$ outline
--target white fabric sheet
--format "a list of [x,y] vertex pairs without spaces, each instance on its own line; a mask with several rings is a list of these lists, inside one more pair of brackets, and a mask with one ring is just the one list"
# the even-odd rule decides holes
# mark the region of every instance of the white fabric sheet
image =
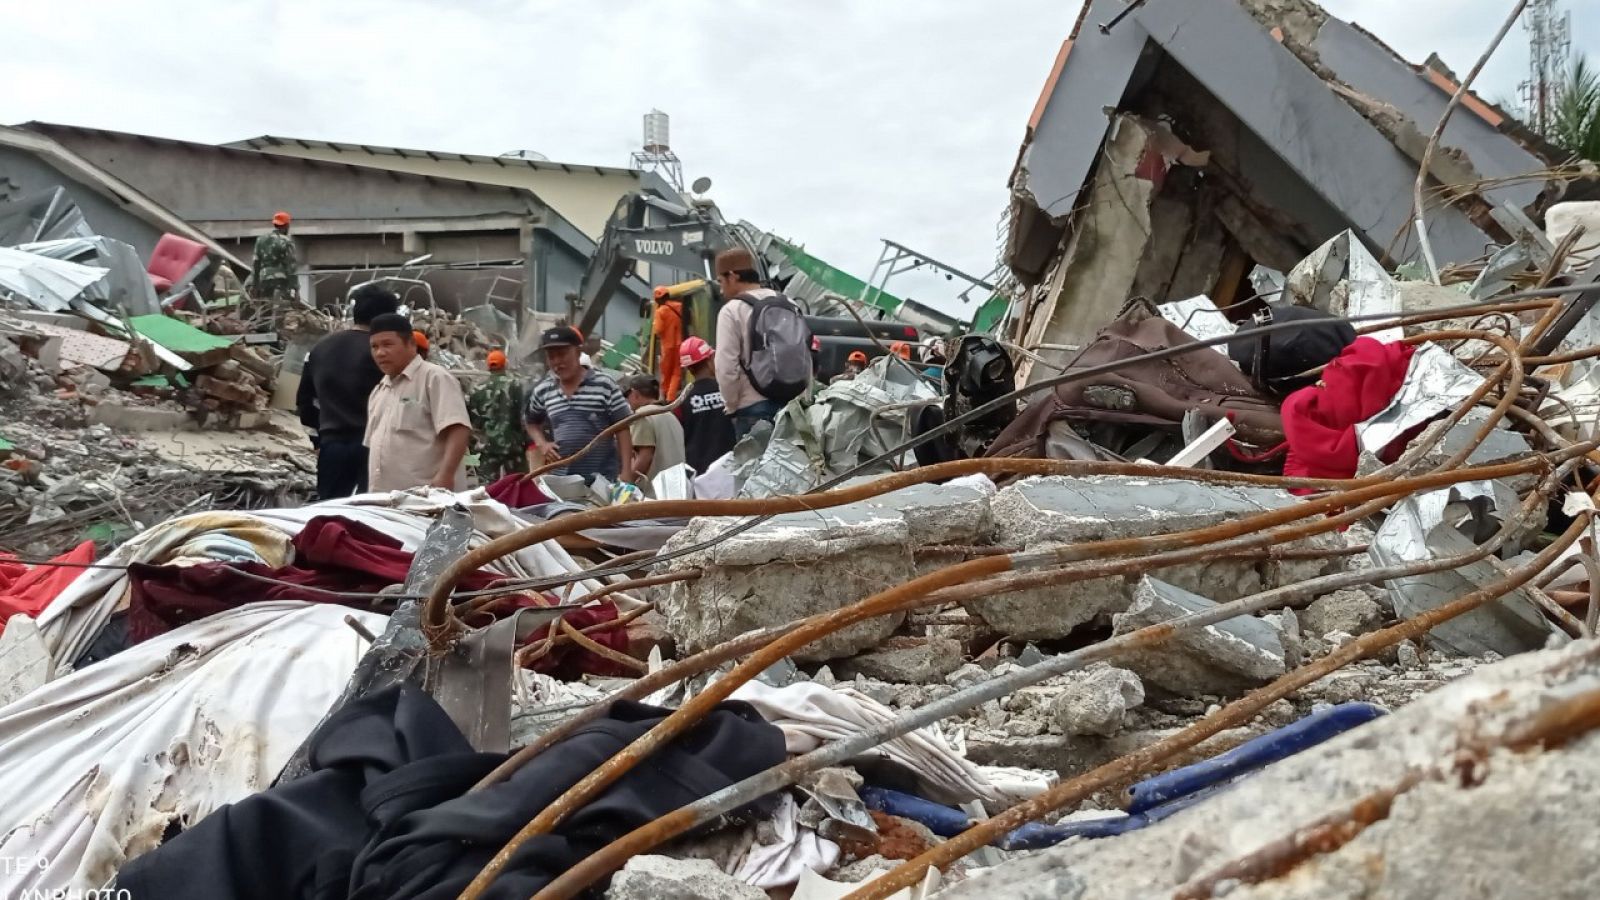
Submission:
[[0,867],[0,897],[22,897],[32,890],[89,890],[103,887],[126,860],[155,847],[170,820],[192,824],[217,808],[265,789],[339,696],[367,645],[343,619],[353,614],[374,633],[382,633],[388,617],[334,606],[285,601],[247,605],[182,627],[48,684],[0,710],[0,859],[27,861]]

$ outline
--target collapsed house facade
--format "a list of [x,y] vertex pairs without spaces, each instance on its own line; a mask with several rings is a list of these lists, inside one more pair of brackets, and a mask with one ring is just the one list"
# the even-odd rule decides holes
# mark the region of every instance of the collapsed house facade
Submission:
[[[244,260],[275,209],[290,210],[302,265],[300,296],[311,304],[340,302],[349,287],[381,274],[396,274],[427,282],[438,305],[457,312],[487,305],[516,325],[515,334],[533,330],[531,313],[564,315],[596,242],[532,188],[497,177],[471,178],[420,173],[375,165],[365,165],[102,130],[36,122],[22,126],[28,132],[44,136],[147,193]],[[621,289],[633,302],[618,302],[618,334],[635,326],[638,302],[648,296],[648,286],[633,280]],[[426,306],[426,292],[409,291],[406,300]],[[401,271],[402,264],[423,257],[426,265]],[[621,188],[632,181],[608,175]],[[387,159],[363,153],[364,162]]]
[[[1163,301],[1206,294],[1224,311],[1253,297],[1249,276],[1257,266],[1286,272],[1312,249],[1350,229],[1376,258],[1390,264],[1420,260],[1411,195],[1428,136],[1456,89],[1456,78],[1435,61],[1412,67],[1367,33],[1304,0],[1202,0],[1129,6],[1116,0],[1087,1],[1034,109],[1013,175],[1007,262],[1027,290],[1012,310],[1013,335],[1051,361],[1062,359],[1134,297]],[[1431,246],[1440,266],[1474,259],[1530,230],[1562,190],[1542,175],[1559,157],[1502,113],[1468,93],[1450,120],[1429,168],[1424,210]]]

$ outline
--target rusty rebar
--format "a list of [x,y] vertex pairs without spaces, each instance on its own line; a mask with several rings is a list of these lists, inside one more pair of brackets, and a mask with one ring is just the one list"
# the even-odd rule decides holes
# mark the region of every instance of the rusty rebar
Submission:
[[[1360,572],[1330,575],[1266,591],[1209,610],[1153,625],[964,689],[951,696],[901,716],[869,732],[835,742],[703,798],[626,835],[586,859],[552,883],[539,897],[567,897],[605,876],[628,859],[728,811],[794,782],[806,773],[850,759],[886,741],[1046,679],[1136,649],[1157,646],[1187,630],[1286,604],[1295,599],[1354,585],[1454,568],[1487,558],[1513,534],[1518,517],[1509,517],[1488,542],[1456,556],[1393,565]],[[935,592],[919,605],[937,605],[971,598],[966,595],[989,596],[1085,578],[1083,567],[1069,567],[1039,573],[1011,574]],[[1569,461],[1545,478],[1523,505],[1523,512],[1531,512],[1544,502],[1542,492],[1555,488],[1565,470],[1576,464]]]
[[474,785],[468,793],[477,792],[502,781],[545,749],[563,739],[581,727],[605,716],[612,704],[619,700],[640,700],[654,692],[751,652],[768,643],[776,637],[799,626],[798,622],[748,632],[643,676],[572,716],[528,743]]
[[1504,410],[1514,404],[1524,376],[1521,360],[1516,354],[1516,345],[1506,338],[1483,331],[1452,330],[1431,332],[1404,339],[1407,344],[1444,339],[1463,338],[1484,340],[1501,347],[1508,355],[1491,376],[1478,385],[1465,401],[1457,406],[1427,442],[1413,442],[1396,462],[1383,467],[1374,474],[1387,475],[1405,472],[1424,456],[1502,380],[1510,381],[1494,411],[1464,448],[1437,468],[1444,469],[1459,465],[1485,440],[1505,414]]
[[602,645],[575,628],[563,617],[558,620],[560,628],[570,640],[589,652],[637,672],[642,673],[647,672],[649,667],[645,662],[627,654]]
[[1490,585],[1390,627],[1358,638],[1320,660],[1295,670],[1183,730],[1131,754],[1064,783],[980,823],[849,894],[845,900],[882,900],[897,890],[915,883],[931,867],[943,867],[1019,826],[1082,799],[1097,790],[1134,778],[1154,766],[1222,731],[1255,716],[1267,706],[1351,662],[1413,638],[1496,599],[1530,581],[1581,537],[1593,512],[1585,510],[1559,538],[1543,550],[1531,563],[1512,571]]
[[[969,474],[1073,475],[1129,475],[1146,478],[1159,477],[1213,484],[1290,488],[1343,489],[1389,482],[1385,475],[1359,479],[1292,479],[1205,470],[1173,468],[1154,473],[1148,465],[1011,458],[957,461],[884,476],[862,484],[823,493],[745,500],[667,500],[638,502],[575,513],[533,525],[495,539],[468,552],[444,571],[431,589],[423,614],[423,628],[438,649],[450,633],[448,600],[459,578],[505,555],[562,535],[642,518],[698,516],[761,516],[829,508],[873,497],[909,486]],[[607,574],[607,567],[547,578],[504,583],[499,589],[509,592],[542,588]],[[732,532],[763,520],[758,517],[704,542],[654,557],[659,562],[717,543]]]
[[[1433,474],[1381,484],[1261,513],[1210,527],[1173,534],[1047,547],[1012,556],[971,560],[916,578],[849,606],[805,620],[801,626],[765,646],[555,800],[509,842],[461,895],[461,900],[477,898],[523,841],[549,830],[638,763],[691,726],[738,687],[786,655],[835,630],[888,612],[905,600],[980,577],[1025,567],[1112,557],[1107,572],[1115,571],[1119,563],[1150,565],[1153,559],[1115,560],[1118,556],[1145,555],[1186,548],[1198,559],[1216,551],[1212,544],[1281,524],[1356,505],[1484,477],[1495,478],[1549,467],[1543,456],[1503,466]],[[1296,527],[1295,532],[1309,534],[1339,526],[1336,517]],[[1265,540],[1291,538],[1287,528],[1283,535],[1267,535]]]

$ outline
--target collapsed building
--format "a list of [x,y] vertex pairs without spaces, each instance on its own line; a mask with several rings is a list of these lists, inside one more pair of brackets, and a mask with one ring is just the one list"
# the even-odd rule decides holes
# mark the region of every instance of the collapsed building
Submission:
[[[34,492],[0,513],[0,607],[0,850],[0,892],[119,890],[141,897],[821,898],[1588,896],[1600,681],[1600,570],[1594,538],[1600,470],[1600,272],[1551,210],[1582,196],[1589,174],[1468,93],[1444,135],[1421,217],[1408,208],[1426,138],[1457,83],[1438,62],[1412,68],[1361,31],[1300,0],[1090,1],[1050,75],[1013,174],[1009,263],[1022,291],[996,333],[962,335],[943,372],[885,352],[859,373],[795,399],[703,472],[673,466],[636,502],[554,466],[461,493],[421,487],[303,505],[269,483],[240,503],[202,500],[244,485],[192,484],[173,510],[136,503],[197,478],[130,465],[126,421],[93,430],[79,484],[37,478],[38,454],[12,453],[0,473],[0,496]],[[529,174],[458,178],[487,160],[266,137],[221,149],[89,132],[79,159],[158,173],[168,152],[235,174],[354,190],[348,221],[309,203],[312,248],[389,253],[378,185],[391,184],[414,251],[509,253],[508,231],[545,215]],[[9,413],[49,439],[44,463],[71,457],[53,422],[83,396],[138,391],[132,367],[158,344],[221,395],[263,392],[246,336],[132,321],[115,366],[83,361],[21,310],[0,319],[0,360],[43,394]],[[770,235],[761,248],[799,294],[835,302],[873,289]],[[120,503],[130,533],[49,559],[81,521]],[[225,253],[250,216],[218,202],[205,221]],[[65,512],[11,539],[25,503]],[[1420,219],[1435,256],[1418,268]],[[646,407],[615,429],[671,412]]]
[[[1014,336],[1058,363],[1132,298],[1173,299],[1205,295],[1234,318],[1248,317],[1256,267],[1286,272],[1314,249],[1348,229],[1375,258],[1390,266],[1421,261],[1411,191],[1431,132],[1457,87],[1457,77],[1435,59],[1414,67],[1362,29],[1331,16],[1308,0],[1197,0],[1191,3],[1127,4],[1106,0],[1085,4],[1032,114],[1014,172],[1007,260],[1028,292],[1013,303]],[[1439,264],[1477,261],[1493,245],[1511,244],[1542,227],[1544,211],[1563,197],[1565,182],[1552,170],[1566,159],[1507,115],[1469,93],[1448,123],[1429,167],[1423,216]]]

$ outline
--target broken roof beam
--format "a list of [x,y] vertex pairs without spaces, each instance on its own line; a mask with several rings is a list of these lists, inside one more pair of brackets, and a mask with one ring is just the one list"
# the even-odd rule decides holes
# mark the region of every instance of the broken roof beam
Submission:
[[[1277,41],[1235,0],[1189,0],[1183,3],[1160,3],[1143,6],[1131,15],[1150,37],[1236,114],[1247,128],[1267,142],[1292,170],[1350,221],[1369,244],[1381,251],[1410,228],[1410,192],[1416,176],[1416,165],[1332,90],[1326,82]],[[1471,259],[1480,254],[1489,237],[1458,210],[1440,207],[1429,218],[1429,236],[1441,260]],[[1414,237],[1402,246],[1415,248]]]

